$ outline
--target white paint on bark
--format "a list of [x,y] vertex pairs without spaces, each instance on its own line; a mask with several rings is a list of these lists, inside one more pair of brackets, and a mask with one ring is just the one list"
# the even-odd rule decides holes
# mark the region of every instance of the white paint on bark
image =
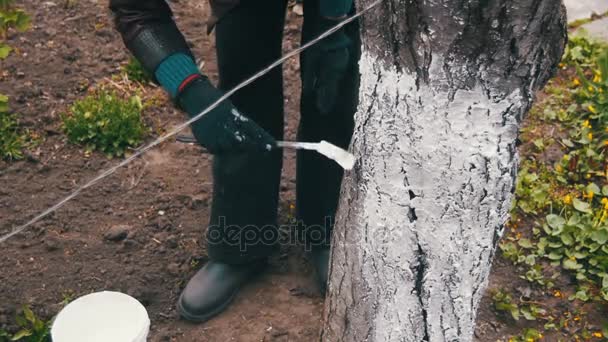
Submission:
[[515,144],[519,120],[529,100],[517,90],[510,94],[491,94],[479,85],[470,90],[460,90],[452,94],[441,56],[432,56],[428,81],[417,87],[415,75],[397,71],[364,51],[360,64],[362,78],[354,139],[351,147],[358,160],[357,170],[346,174],[332,250],[332,262],[326,315],[337,315],[340,319],[328,320],[322,336],[324,341],[470,341],[473,334],[476,310],[486,284],[495,246],[508,213],[517,165]]

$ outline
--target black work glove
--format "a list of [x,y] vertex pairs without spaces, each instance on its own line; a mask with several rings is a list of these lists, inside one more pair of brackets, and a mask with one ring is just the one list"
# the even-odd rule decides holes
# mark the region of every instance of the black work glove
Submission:
[[[350,55],[349,48],[352,42],[345,33],[343,27],[341,29],[311,47],[304,59],[303,72],[303,95],[306,97],[313,97],[317,107],[322,114],[326,114],[330,112],[335,105],[341,83],[347,71],[350,61]],[[321,19],[317,28],[318,35],[337,24],[338,22],[327,19]]]
[[[247,152],[266,152],[276,147],[276,140],[261,127],[238,111],[227,98],[213,109],[191,125],[194,138],[211,153],[216,154]],[[177,96],[177,104],[192,117],[200,113],[224,94],[212,85],[206,77],[202,76],[187,85]]]

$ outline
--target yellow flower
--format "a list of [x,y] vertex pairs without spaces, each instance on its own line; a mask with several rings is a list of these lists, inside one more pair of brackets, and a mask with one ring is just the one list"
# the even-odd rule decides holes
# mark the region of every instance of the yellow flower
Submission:
[[555,290],[553,294],[555,298],[556,297],[562,297],[562,295],[561,291],[557,290]]
[[563,171],[563,167],[562,166],[558,164],[556,167],[556,171],[561,173]]
[[589,191],[585,196],[584,194],[584,197],[589,198],[591,200],[592,200],[594,196],[594,192],[593,191]]
[[600,76],[596,74],[594,77],[593,82],[598,83],[601,81],[601,77]]
[[585,176],[586,179],[590,179],[591,178],[591,174],[589,173],[588,172]]
[[589,92],[594,92],[595,88],[592,86],[588,86],[588,88],[587,88]]
[[596,109],[593,105],[589,105],[588,108],[589,111],[595,114],[597,113],[597,111]]
[[587,134],[587,138],[590,140],[593,140],[593,133],[591,132]]
[[608,198],[604,197],[603,199],[602,197],[601,203],[604,204],[608,204]]
[[592,334],[594,337],[601,338],[603,337],[603,334],[600,332],[595,332]]
[[580,86],[581,84],[578,78],[574,78],[573,83],[575,86]]
[[608,140],[605,140],[603,144],[606,146],[608,146]]
[[591,126],[590,122],[589,120],[585,120],[582,125],[585,128],[590,128]]
[[568,194],[565,196],[564,196],[563,200],[564,204],[568,205],[572,203],[572,197]]

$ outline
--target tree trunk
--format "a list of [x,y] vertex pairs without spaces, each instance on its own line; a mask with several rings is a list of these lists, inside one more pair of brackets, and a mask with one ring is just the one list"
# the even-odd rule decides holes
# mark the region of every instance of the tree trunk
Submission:
[[[330,279],[321,341],[472,341],[477,307],[487,282],[493,256],[509,211],[517,168],[516,138],[521,120],[530,107],[536,91],[546,84],[559,62],[566,39],[565,9],[559,0],[386,0],[361,20],[362,45],[360,102],[356,116],[356,128],[351,147],[359,159],[355,169],[345,176],[333,240]],[[373,0],[358,0],[358,7],[362,8]]]

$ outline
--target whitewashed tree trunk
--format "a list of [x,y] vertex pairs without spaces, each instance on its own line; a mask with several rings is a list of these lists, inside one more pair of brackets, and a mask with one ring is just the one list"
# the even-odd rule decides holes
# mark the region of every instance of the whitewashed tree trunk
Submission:
[[[333,241],[330,278],[321,341],[472,341],[477,307],[487,282],[493,256],[509,210],[517,167],[516,141],[520,122],[530,107],[536,91],[544,85],[555,70],[563,51],[566,38],[565,11],[559,0],[387,0],[362,20],[362,43],[360,103],[356,117],[356,129],[351,147],[359,159],[356,168],[345,176]],[[359,9],[369,4],[372,0],[358,0]]]

